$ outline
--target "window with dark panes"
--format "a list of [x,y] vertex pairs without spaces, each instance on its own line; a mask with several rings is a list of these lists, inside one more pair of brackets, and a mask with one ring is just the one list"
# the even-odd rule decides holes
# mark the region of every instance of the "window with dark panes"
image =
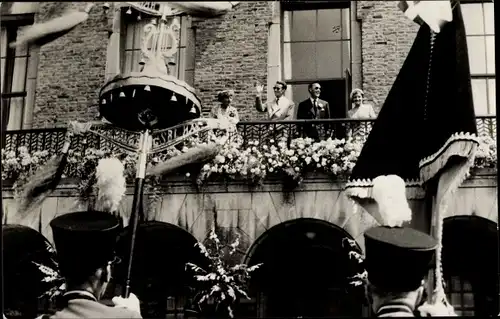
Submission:
[[463,1],[461,5],[467,37],[467,41],[474,103],[475,107],[476,115],[496,115],[495,64],[495,54],[494,7],[493,1],[467,1]]
[[320,98],[329,101],[332,117],[344,117],[347,109],[347,101],[345,101],[346,80],[349,76],[351,67],[351,34],[350,1],[319,1],[297,2],[282,2],[283,7],[282,20],[282,54],[283,78],[289,85],[289,96],[296,104],[309,97],[308,84],[318,82],[322,87],[322,94]]
[[21,34],[23,29],[33,24],[33,14],[2,15],[2,21],[0,35],[0,57],[2,109],[2,127],[7,130],[30,129],[32,124],[36,85],[38,57],[37,56],[38,49],[32,46],[24,45],[14,48],[10,48],[9,44],[16,41],[17,37]]
[[[139,14],[135,13],[130,14],[124,13],[124,31],[122,47],[123,48],[122,63],[122,72],[139,72],[142,67],[140,63],[142,58],[141,48],[144,35],[144,28],[147,24],[151,23],[151,19],[138,19]],[[180,25],[177,35],[178,45],[177,52],[172,58],[173,66],[173,75],[189,84],[193,87],[194,81],[194,59],[195,50],[194,35],[194,30],[191,26],[191,17],[187,16],[182,16],[177,18]]]
[[450,276],[446,282],[446,286],[445,290],[450,302],[458,316],[474,316],[474,294],[471,283],[467,280],[459,276]]

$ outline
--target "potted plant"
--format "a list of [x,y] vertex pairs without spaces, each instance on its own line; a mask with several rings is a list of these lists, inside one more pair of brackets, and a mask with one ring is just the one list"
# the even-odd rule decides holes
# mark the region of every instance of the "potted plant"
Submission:
[[228,258],[235,253],[239,244],[239,237],[232,244],[222,244],[217,235],[215,226],[213,226],[207,239],[206,245],[200,242],[196,244],[199,248],[201,252],[208,260],[206,268],[190,263],[186,263],[186,270],[192,272],[196,283],[195,294],[193,301],[194,305],[200,309],[203,315],[216,318],[233,318],[235,305],[241,297],[250,299],[247,294],[248,284],[252,273],[259,268],[262,264],[258,264],[250,267],[244,264],[229,265]]

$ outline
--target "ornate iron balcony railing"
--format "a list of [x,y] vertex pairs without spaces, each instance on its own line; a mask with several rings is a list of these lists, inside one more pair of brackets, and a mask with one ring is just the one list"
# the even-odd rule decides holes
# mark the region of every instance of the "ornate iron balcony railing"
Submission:
[[[278,140],[285,138],[289,142],[294,138],[301,137],[314,136],[320,139],[335,138],[346,138],[350,136],[355,136],[365,140],[373,125],[374,120],[331,119],[329,120],[316,120],[270,121],[248,121],[240,122],[237,126],[237,130],[244,142],[257,141],[262,144],[271,139]],[[31,152],[46,150],[52,153],[56,153],[60,151],[64,143],[65,128],[51,128],[48,129],[14,130],[5,132],[4,141],[2,147],[4,151],[11,151],[18,152],[19,147],[24,146]],[[74,137],[72,148],[76,151],[84,152],[86,148],[104,149],[115,148],[108,141],[92,134]],[[478,135],[486,135],[496,139],[496,116],[481,116],[477,118]],[[107,136],[126,142],[136,139],[133,135],[119,129],[111,129],[106,132]]]

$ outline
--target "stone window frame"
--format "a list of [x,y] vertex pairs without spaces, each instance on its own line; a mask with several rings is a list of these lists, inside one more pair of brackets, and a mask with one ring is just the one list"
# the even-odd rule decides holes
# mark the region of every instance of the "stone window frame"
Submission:
[[[117,47],[112,49],[111,55],[118,59],[113,62],[114,68],[112,69],[108,68],[107,77],[121,73],[129,72],[132,70],[137,72],[141,70],[140,66],[135,67],[131,65],[126,69],[127,58],[125,53],[131,51],[140,53],[140,46],[142,41],[133,38],[132,48],[127,48],[127,31],[130,30],[130,20],[127,16],[128,7],[121,7],[116,10],[113,25],[113,31],[118,34],[116,39],[110,39],[110,46]],[[181,56],[178,54],[176,58],[176,71],[174,74],[180,79],[192,86],[194,85],[195,59],[195,39],[196,35],[192,17],[188,15],[182,15],[178,17],[181,26],[179,44],[179,48],[185,53]],[[135,20],[142,25],[152,18],[148,16],[142,15],[140,20]],[[140,54],[136,55],[138,56],[133,55],[133,60],[140,61]],[[135,31],[134,37],[142,31],[140,29]],[[110,54],[108,54],[108,64],[111,63],[110,58]],[[136,18],[137,14],[133,14],[133,17]],[[115,44],[111,43],[115,40]]]
[[[478,115],[496,115],[496,109],[495,105],[496,99],[496,94],[490,93],[490,90],[495,90],[495,86],[496,76],[495,70],[492,72],[488,72],[488,69],[483,73],[476,73],[471,69],[471,79],[472,85],[475,81],[482,80],[486,80],[485,91],[485,97],[487,113]],[[483,17],[482,21],[483,25],[483,33],[479,34],[467,35],[467,39],[472,38],[483,37],[485,44],[485,62],[486,68],[488,68],[487,61],[488,58],[487,51],[486,37],[495,37],[495,33],[491,34],[486,32],[485,18],[486,8],[485,4],[491,3],[493,5],[493,0],[464,0],[460,2],[462,13],[464,16],[464,23],[466,26],[466,33],[467,31],[467,19],[464,13],[468,7],[477,6],[481,6],[483,11],[482,13]],[[468,45],[469,55],[469,59],[471,55],[470,51],[473,46]],[[474,92],[474,84],[473,86],[473,94]],[[495,47],[494,42],[493,43],[493,47]],[[493,61],[495,58],[493,55]],[[493,28],[494,31],[494,25]]]
[[[271,101],[274,97],[273,86],[275,82],[283,78],[282,51],[282,14],[283,10],[282,1],[277,0],[272,2],[272,16],[271,20],[268,24],[268,58],[267,93],[267,99]],[[358,5],[357,1],[350,1],[350,7],[351,51],[351,61],[350,78],[346,87],[346,96],[350,93],[351,88],[362,88],[362,54],[361,31],[361,19],[358,15]]]
[[[2,63],[1,68],[1,89],[2,107],[1,124],[4,129],[9,130],[22,130],[31,129],[35,104],[36,83],[37,79],[39,54],[39,46],[35,45],[24,46],[17,49],[8,47],[8,43],[14,42],[19,33],[19,29],[33,25],[38,7],[29,6],[31,7],[23,7],[21,11],[17,10],[8,12],[2,12],[1,18],[2,22],[1,31],[1,57]],[[16,112],[11,112],[12,101],[20,99],[20,109]]]

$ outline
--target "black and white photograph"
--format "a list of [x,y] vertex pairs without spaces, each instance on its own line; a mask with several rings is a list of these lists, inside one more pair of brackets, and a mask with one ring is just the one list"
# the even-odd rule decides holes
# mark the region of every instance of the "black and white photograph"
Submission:
[[334,0],[271,0],[267,1],[79,2],[0,2],[0,127],[2,211],[2,319],[154,318],[165,319],[427,317],[500,317],[500,272],[496,110],[495,17],[498,12],[493,0],[384,1]]

